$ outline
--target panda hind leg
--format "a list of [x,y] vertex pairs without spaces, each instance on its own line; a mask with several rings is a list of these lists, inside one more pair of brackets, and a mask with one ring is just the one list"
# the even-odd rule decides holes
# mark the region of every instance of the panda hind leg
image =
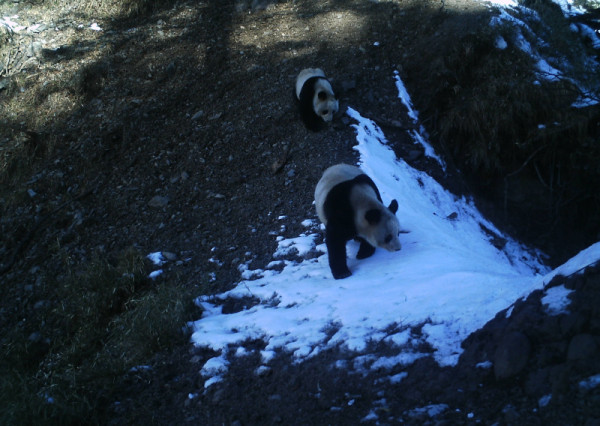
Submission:
[[365,240],[362,238],[358,237],[356,240],[360,242],[360,246],[356,257],[358,259],[364,259],[369,257],[373,255],[376,249],[375,247],[370,244]]

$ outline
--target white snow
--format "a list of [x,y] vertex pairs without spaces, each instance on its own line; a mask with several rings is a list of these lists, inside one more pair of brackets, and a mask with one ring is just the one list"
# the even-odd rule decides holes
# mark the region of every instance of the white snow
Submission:
[[[350,352],[350,363],[335,364],[339,368],[353,368],[360,371],[387,370],[407,365],[428,354],[414,350],[424,342],[434,348],[433,357],[442,366],[456,365],[461,352],[460,344],[466,337],[515,301],[544,286],[557,272],[566,275],[600,259],[600,243],[586,250],[552,273],[539,261],[535,254],[501,232],[481,215],[470,200],[454,196],[427,174],[414,169],[402,160],[396,158],[380,128],[352,108],[347,113],[356,120],[357,150],[360,155],[358,164],[377,184],[385,204],[395,197],[399,203],[398,217],[402,227],[411,232],[401,235],[403,250],[391,253],[379,249],[371,258],[359,261],[354,258],[358,248],[355,242],[348,242],[348,263],[353,275],[345,280],[334,280],[331,275],[325,246],[315,213],[304,224],[313,231],[297,237],[279,239],[278,256],[286,255],[281,250],[295,248],[293,254],[302,256],[311,251],[324,254],[298,262],[284,259],[282,271],[254,270],[256,279],[242,281],[232,290],[215,296],[199,298],[197,302],[205,309],[202,318],[194,322],[192,340],[196,345],[210,348],[220,353],[202,373],[207,377],[219,377],[226,371],[227,361],[248,339],[263,339],[267,345],[261,353],[265,365],[280,350],[290,352],[298,363],[330,348],[341,346]],[[218,302],[226,299],[251,297],[261,302],[237,313],[223,314]],[[396,355],[382,358],[369,350],[371,342],[385,342],[396,349]],[[501,249],[496,248],[491,241],[494,237],[507,241]],[[567,295],[550,292],[556,303]],[[396,368],[391,377],[401,378]],[[421,325],[421,332],[412,332]]]
[[[155,252],[151,253],[146,256],[153,264],[157,266],[161,266],[166,263],[167,259],[164,256],[162,252]],[[163,272],[162,268],[151,272],[148,277],[153,280],[157,279]]]
[[[243,347],[244,342],[261,338],[266,344],[260,354],[263,365],[256,370],[258,375],[280,350],[291,354],[298,363],[329,349],[342,348],[347,351],[345,359],[334,362],[332,368],[354,369],[360,372],[389,371],[388,380],[397,383],[407,376],[403,368],[420,358],[431,356],[442,366],[455,366],[462,351],[461,342],[502,310],[509,308],[506,315],[510,316],[514,302],[545,286],[558,274],[568,276],[600,260],[600,243],[591,246],[554,271],[549,271],[539,259],[540,254],[525,247],[500,231],[482,216],[470,200],[450,193],[431,177],[395,157],[382,130],[373,122],[351,107],[346,112],[355,122],[359,167],[375,181],[386,204],[396,198],[399,203],[398,217],[402,228],[410,232],[401,235],[403,250],[394,253],[378,250],[372,257],[359,261],[354,258],[359,246],[351,240],[347,245],[351,277],[337,281],[332,279],[321,228],[314,212],[302,222],[307,231],[298,236],[285,236],[285,224],[275,234],[278,248],[266,270],[249,270],[249,262],[239,266],[244,278],[229,292],[198,298],[197,303],[204,308],[202,318],[190,324],[193,330],[192,341],[197,345],[215,350],[218,354],[202,367],[206,387],[222,379],[232,356],[246,356],[255,349]],[[516,40],[497,39],[496,46],[504,50],[510,41],[537,61],[539,74],[545,78],[563,78],[562,73],[536,50],[543,43],[515,11],[517,2],[490,2],[502,8],[492,24],[509,23],[519,29]],[[415,143],[422,145],[426,155],[436,160],[444,170],[444,161],[435,153],[399,73],[393,75],[401,99],[416,130],[408,131]],[[567,288],[560,286],[546,290],[543,302],[551,314],[563,313],[569,304]],[[225,299],[247,297],[260,302],[239,312],[223,314],[220,306]],[[383,358],[373,348],[372,343],[385,343],[396,352]],[[528,9],[521,14],[534,21],[540,17]],[[598,381],[594,376],[580,386],[596,386]],[[478,364],[477,368],[491,368],[488,361]],[[447,406],[423,407],[443,411]],[[569,2],[563,1],[565,9],[572,10]],[[428,345],[433,352],[422,352]]]
[[591,376],[588,378],[580,382],[579,385],[580,388],[586,390],[590,390],[595,388],[599,386],[600,384],[600,374],[596,374],[598,375]]
[[540,407],[546,407],[550,402],[552,398],[552,396],[553,395],[549,394],[541,397],[538,401],[539,408]]
[[564,313],[568,313],[567,308],[570,303],[568,296],[572,291],[562,286],[553,287],[546,290],[546,294],[541,300],[542,305],[546,307],[546,312],[552,315],[558,315]]
[[[490,25],[495,26],[506,25],[512,27],[515,35],[512,41],[517,48],[531,56],[535,63],[540,78],[549,81],[567,80],[578,88],[580,92],[579,98],[571,105],[576,108],[581,108],[597,104],[600,100],[599,87],[588,87],[590,81],[578,81],[566,75],[573,65],[557,51],[549,53],[548,44],[536,34],[532,27],[542,27],[549,32],[550,28],[542,20],[536,11],[514,1],[508,0],[492,0],[483,2],[488,3],[496,9],[498,14],[491,19]],[[581,37],[588,40],[594,49],[600,49],[600,34],[588,26],[582,23],[574,23],[570,25],[572,31],[579,33]],[[585,13],[585,9],[575,5],[572,0],[553,0],[561,9],[566,18]],[[600,65],[594,57],[582,57],[590,73],[597,73]],[[500,36],[496,41],[496,47],[503,50],[508,46],[508,42]],[[531,27],[529,23],[535,24]]]
[[583,250],[565,263],[554,270],[543,279],[547,283],[551,281],[556,275],[569,276],[581,272],[587,267],[599,261],[600,257],[600,241]]
[[163,256],[162,252],[155,252],[148,254],[147,257],[151,262],[158,266],[162,265],[166,262],[166,258]]
[[449,407],[445,404],[434,404],[423,407],[416,408],[407,412],[407,415],[411,417],[418,417],[426,413],[430,417],[434,417],[446,411]]
[[16,20],[20,17],[17,15],[13,15],[11,16],[5,16],[1,18],[0,19],[0,26],[4,26],[6,28],[11,32],[17,33],[27,28],[17,23]]
[[153,280],[159,277],[163,272],[163,270],[161,269],[153,271],[149,274],[149,278],[153,279]]
[[282,257],[287,255],[291,253],[295,253],[299,256],[303,256],[315,248],[315,240],[318,234],[312,234],[308,235],[302,234],[298,237],[289,239],[283,239],[278,242],[278,248],[274,255],[275,258]]
[[[406,88],[399,75],[398,71],[394,71],[394,78],[398,92],[398,96],[407,109],[407,113],[413,122],[414,125],[418,125],[418,112],[414,110],[410,96]],[[435,159],[445,172],[446,166],[442,159],[437,155],[432,147],[427,140],[427,134],[424,127],[419,125],[417,130],[412,130],[411,132],[414,142],[420,144],[423,148],[426,156]],[[348,112],[350,116],[356,112],[352,110]]]

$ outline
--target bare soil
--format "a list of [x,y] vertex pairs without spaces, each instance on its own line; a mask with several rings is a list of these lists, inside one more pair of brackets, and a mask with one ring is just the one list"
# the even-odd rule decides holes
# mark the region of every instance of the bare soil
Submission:
[[[35,303],[35,290],[26,286],[64,273],[65,265],[83,265],[95,255],[117,256],[130,246],[144,253],[163,251],[174,254],[163,273],[191,286],[208,281],[210,293],[226,290],[239,279],[238,265],[248,261],[253,268],[265,267],[277,246],[273,234],[295,236],[302,231],[301,221],[314,215],[313,188],[325,168],[339,162],[355,162],[352,120],[341,113],[325,131],[315,133],[305,130],[291,101],[295,76],[303,67],[316,66],[326,70],[338,91],[342,113],[348,105],[379,122],[398,155],[419,169],[426,170],[456,194],[471,194],[471,184],[451,167],[445,174],[408,138],[406,111],[397,96],[392,73],[398,71],[417,101],[436,75],[423,75],[419,69],[430,69],[431,57],[442,57],[488,25],[491,12],[480,3],[466,0],[426,1],[340,1],[268,3],[237,1],[178,2],[135,19],[117,17],[97,21],[102,31],[90,30],[89,11],[55,10],[53,15],[40,15],[34,5],[23,2],[0,6],[17,10],[23,22],[46,24],[40,32],[12,35],[12,58],[0,76],[2,166],[10,172],[3,174],[0,213],[2,282],[13,283],[0,304],[3,325],[26,318]],[[573,336],[587,334],[598,344],[598,298],[598,270],[567,281],[581,293],[582,315],[571,328],[562,329],[544,312],[535,293],[522,307],[533,306],[535,321],[554,324],[545,335],[525,322],[512,326],[499,318],[467,343],[465,354],[457,368],[439,368],[430,358],[416,362],[399,385],[383,380],[384,372],[365,376],[330,368],[334,361],[346,357],[341,349],[332,350],[297,366],[285,354],[279,355],[269,375],[255,376],[259,360],[248,358],[233,363],[226,381],[206,389],[198,371],[211,354],[187,344],[149,360],[150,369],[130,372],[115,388],[113,394],[99,396],[98,411],[113,424],[357,424],[373,410],[381,423],[438,424],[599,424],[599,390],[580,390],[578,381],[600,372],[597,357],[568,358],[568,347]],[[493,370],[474,367],[491,357],[510,326],[524,332],[531,344],[526,367],[506,379],[497,379]],[[560,261],[583,247],[582,239],[559,238],[549,250]],[[448,408],[434,418],[412,410],[433,404],[447,404]],[[518,236],[522,220],[498,215],[504,227]],[[485,211],[494,212],[496,199],[476,199]],[[551,404],[540,408],[539,398],[552,393]],[[8,159],[20,156],[28,167],[16,166]],[[28,297],[31,303],[13,303]]]

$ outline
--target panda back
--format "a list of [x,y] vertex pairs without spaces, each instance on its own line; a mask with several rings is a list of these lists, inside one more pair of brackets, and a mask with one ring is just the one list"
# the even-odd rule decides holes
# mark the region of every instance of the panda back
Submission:
[[325,78],[325,74],[321,69],[317,68],[308,68],[302,70],[297,77],[295,89],[297,99],[300,99],[300,96],[302,89],[307,81],[312,78]]
[[351,194],[355,186],[363,184],[367,184],[377,190],[371,179],[366,175],[357,167],[345,164],[337,164],[327,169],[324,173],[317,185],[315,191],[315,202],[317,213],[322,223],[326,225],[331,217],[336,216],[336,217],[349,215],[352,219],[354,210],[351,204]]

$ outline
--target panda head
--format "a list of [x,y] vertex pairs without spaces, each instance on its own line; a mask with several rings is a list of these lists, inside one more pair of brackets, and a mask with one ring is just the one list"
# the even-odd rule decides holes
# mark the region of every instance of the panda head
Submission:
[[331,122],[335,113],[337,113],[339,106],[338,100],[336,99],[331,85],[328,80],[324,78],[321,78],[316,81],[314,89],[313,105],[313,109],[316,115],[326,122]]
[[359,213],[356,224],[359,235],[374,247],[378,247],[391,251],[398,251],[402,248],[399,238],[401,231],[399,222],[395,214],[398,209],[398,203],[394,199],[387,208],[383,204],[379,207],[375,206]]

